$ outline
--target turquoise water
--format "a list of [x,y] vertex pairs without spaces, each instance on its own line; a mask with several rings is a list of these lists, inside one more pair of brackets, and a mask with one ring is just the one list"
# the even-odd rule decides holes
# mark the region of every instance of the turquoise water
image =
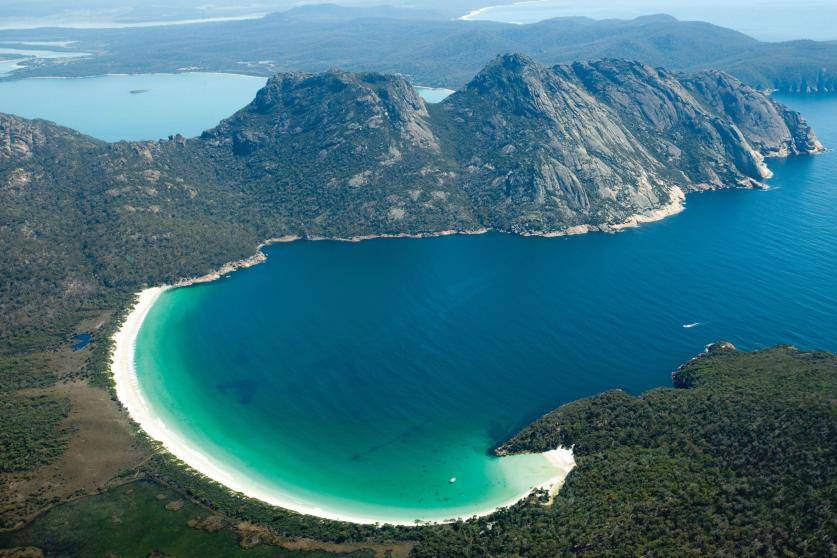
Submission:
[[595,2],[576,0],[531,0],[518,2],[501,2],[474,15],[470,19],[485,20],[526,24],[557,17],[584,16],[600,19],[616,18],[631,19],[640,16],[656,14],[669,14],[682,20],[703,21],[737,30],[766,41],[780,41],[800,39],[827,40],[837,40],[837,31],[832,23],[837,17],[837,3],[832,0],[630,0],[599,0]]
[[[747,350],[783,343],[837,351],[837,152],[817,156],[770,162],[776,174],[768,191],[730,190],[689,196],[685,213],[615,235],[598,234],[556,239],[526,238],[497,234],[421,239],[385,239],[358,243],[300,242],[268,248],[269,262],[209,284],[166,292],[152,309],[137,340],[136,357],[140,386],[162,419],[214,459],[272,490],[340,513],[411,520],[465,515],[498,505],[548,473],[537,456],[514,462],[492,458],[486,452],[526,423],[557,405],[615,387],[634,393],[670,383],[670,372],[709,343],[724,338]],[[837,98],[782,97],[809,118],[827,146],[837,145]]]
[[[265,82],[265,78],[233,74],[195,73],[114,75],[85,78],[45,78],[0,82],[0,111],[25,117],[47,119],[106,141],[162,139],[176,133],[193,138],[250,102]],[[453,91],[445,89],[418,87],[418,91],[429,102],[439,102]],[[18,61],[0,62],[0,73],[13,70]]]

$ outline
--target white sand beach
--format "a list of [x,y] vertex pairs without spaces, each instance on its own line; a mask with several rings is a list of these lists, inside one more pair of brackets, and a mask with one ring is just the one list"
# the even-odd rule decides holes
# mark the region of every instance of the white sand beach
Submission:
[[[279,507],[328,519],[366,524],[416,525],[416,521],[389,517],[374,517],[343,513],[313,505],[273,485],[268,486],[207,455],[186,438],[159,418],[143,396],[136,373],[134,356],[137,336],[150,309],[166,290],[213,281],[237,270],[260,264],[267,259],[261,248],[277,243],[286,243],[301,240],[299,236],[288,235],[267,240],[259,246],[254,256],[225,265],[212,273],[178,282],[175,286],[164,286],[145,289],[138,294],[137,302],[114,338],[115,346],[112,362],[112,370],[118,398],[133,420],[153,439],[159,442],[170,453],[198,472],[234,491]],[[571,235],[597,231],[616,232],[677,214],[684,209],[685,192],[675,186],[671,191],[671,200],[667,205],[630,218],[626,222],[614,225],[593,226],[583,225],[558,232],[532,233],[527,235],[550,237]],[[540,454],[556,472],[547,481],[494,508],[469,513],[468,517],[489,515],[502,507],[513,505],[536,490],[548,490],[554,495],[575,465],[572,449],[559,448]],[[477,235],[489,232],[487,228],[463,231],[449,230],[431,233],[370,235],[342,238],[308,237],[309,241],[326,240],[357,242],[380,238],[422,238],[453,235]],[[462,518],[440,517],[423,521],[440,523]]]
[[[302,239],[298,236],[288,235],[267,240],[258,246],[255,255],[240,261],[230,263],[209,274],[181,281],[174,286],[164,286],[145,289],[138,294],[137,302],[114,338],[115,346],[112,361],[112,370],[118,398],[131,417],[149,437],[157,441],[170,453],[204,476],[225,486],[231,490],[276,506],[305,514],[334,520],[365,524],[415,525],[416,521],[393,517],[373,517],[345,513],[323,508],[300,499],[276,486],[262,483],[202,452],[200,448],[163,421],[144,397],[137,378],[134,355],[137,335],[151,307],[166,290],[213,281],[237,270],[260,264],[268,258],[261,249],[272,244],[294,242]],[[685,193],[675,186],[671,191],[671,200],[667,205],[633,217],[621,224],[598,226],[583,225],[558,232],[528,233],[532,236],[556,237],[599,231],[616,232],[677,214],[684,209]],[[543,483],[496,507],[469,513],[467,517],[490,515],[500,508],[512,505],[527,497],[535,490],[549,490],[551,495],[555,494],[575,465],[572,449],[559,448],[541,454],[548,464],[554,468],[555,474]],[[465,231],[449,230],[431,233],[370,235],[342,238],[308,237],[309,241],[328,240],[356,242],[380,238],[422,238],[453,235],[480,235],[491,231],[486,228]],[[422,520],[425,523],[440,523],[463,519],[442,516]]]
[[[335,520],[366,524],[386,523],[398,525],[415,525],[417,522],[395,517],[373,517],[343,513],[323,508],[300,499],[274,486],[268,486],[202,452],[200,448],[162,420],[145,398],[140,387],[135,366],[135,354],[136,340],[144,320],[155,303],[164,292],[173,287],[163,286],[145,289],[138,294],[137,302],[114,338],[115,347],[112,359],[112,370],[118,398],[131,417],[147,435],[161,444],[166,450],[196,471],[234,491],[279,507],[305,514]],[[561,448],[540,454],[555,470],[554,476],[540,485],[497,507],[468,513],[468,517],[489,515],[499,508],[511,505],[526,497],[536,488],[554,491],[559,488],[575,464],[571,449]],[[448,516],[427,518],[424,522],[444,522],[454,520]]]
[[623,223],[601,228],[606,232],[617,232],[626,229],[635,228],[643,224],[658,221],[677,214],[681,212],[685,209],[685,193],[678,187],[672,187],[669,193],[672,200],[668,204],[659,208],[632,217]]

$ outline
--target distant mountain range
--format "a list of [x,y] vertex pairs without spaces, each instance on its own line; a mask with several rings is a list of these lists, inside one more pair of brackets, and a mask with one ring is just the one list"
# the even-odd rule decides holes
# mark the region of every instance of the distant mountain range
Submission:
[[438,105],[427,105],[403,76],[333,71],[321,74],[288,73],[274,76],[248,106],[196,139],[173,137],[168,141],[105,143],[47,122],[0,115],[0,212],[1,268],[7,270],[1,291],[6,323],[17,325],[2,334],[21,334],[59,311],[55,306],[84,304],[111,291],[176,280],[251,254],[257,242],[282,235],[343,238],[373,235],[428,234],[489,228],[523,234],[562,234],[617,229],[678,211],[684,192],[732,186],[757,186],[770,174],[762,158],[818,152],[822,147],[801,116],[726,74],[713,71],[681,76],[635,62],[615,59],[546,67],[523,55],[505,55],[493,61],[459,91]]
[[269,15],[263,19],[187,26],[113,30],[49,30],[0,32],[0,42],[18,40],[76,40],[75,48],[95,55],[74,61],[42,60],[14,76],[91,75],[119,72],[135,73],[195,69],[270,75],[279,71],[323,71],[336,67],[352,71],[373,71],[405,74],[413,83],[454,87],[462,85],[496,55],[509,52],[524,52],[542,63],[551,64],[606,58],[625,58],[676,70],[693,71],[705,69],[724,70],[757,89],[811,92],[837,91],[837,42],[794,41],[768,44],[731,30],[700,22],[684,22],[665,15],[642,17],[632,20],[593,20],[586,18],[560,18],[529,25],[451,20],[428,11],[391,7],[344,7],[323,5],[308,6]]

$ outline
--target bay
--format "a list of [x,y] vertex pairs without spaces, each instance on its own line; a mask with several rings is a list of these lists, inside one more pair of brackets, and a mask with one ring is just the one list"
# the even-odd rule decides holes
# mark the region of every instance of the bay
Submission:
[[[135,356],[140,388],[159,418],[216,464],[258,484],[261,489],[329,515],[409,522],[470,515],[499,505],[548,474],[541,462],[491,457],[490,449],[539,415],[563,403],[613,388],[635,393],[670,384],[670,372],[709,343],[725,339],[748,351],[786,342],[807,349],[837,350],[837,214],[837,157],[832,153],[769,162],[776,174],[766,191],[731,190],[690,195],[685,213],[615,235],[600,234],[548,239],[492,234],[421,239],[380,239],[360,243],[300,242],[270,247],[268,262],[213,283],[165,292],[150,312],[138,336]],[[807,116],[827,146],[837,144],[837,98],[780,96]]]
[[265,82],[264,78],[232,74],[187,72],[176,74],[109,75],[85,78],[39,78],[0,82],[0,111],[28,118],[39,118],[53,121],[106,141],[133,140],[155,140],[179,133],[187,137],[196,136],[249,103]]

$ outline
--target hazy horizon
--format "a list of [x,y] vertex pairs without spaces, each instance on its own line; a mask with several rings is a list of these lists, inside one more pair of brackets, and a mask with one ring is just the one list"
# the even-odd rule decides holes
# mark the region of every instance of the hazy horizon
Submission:
[[303,5],[334,4],[345,6],[396,6],[438,12],[439,17],[476,19],[515,23],[532,23],[556,17],[583,16],[598,19],[632,19],[643,15],[668,14],[682,20],[703,21],[739,31],[764,41],[779,41],[800,39],[837,40],[837,31],[830,22],[837,18],[837,3],[826,0],[739,0],[702,2],[694,0],[602,0],[594,4],[577,0],[532,0],[520,2],[504,2],[500,0],[337,0],[333,2],[312,0],[256,0],[247,3],[205,2],[198,0],[172,0],[166,3],[149,5],[137,0],[82,0],[69,9],[66,3],[54,0],[36,0],[25,3],[9,0],[0,0],[0,29],[28,29],[42,27],[95,28],[123,28],[256,18],[272,12],[282,11]]
[[577,0],[532,0],[523,2],[499,3],[492,7],[484,8],[477,14],[472,13],[470,19],[498,21],[513,23],[533,23],[554,17],[585,16],[597,19],[632,19],[643,15],[666,14],[682,20],[703,21],[736,30],[765,41],[780,41],[800,39],[827,40],[837,40],[837,30],[832,23],[837,17],[837,2],[826,0],[712,0],[708,2],[692,0],[600,0],[594,3]]

